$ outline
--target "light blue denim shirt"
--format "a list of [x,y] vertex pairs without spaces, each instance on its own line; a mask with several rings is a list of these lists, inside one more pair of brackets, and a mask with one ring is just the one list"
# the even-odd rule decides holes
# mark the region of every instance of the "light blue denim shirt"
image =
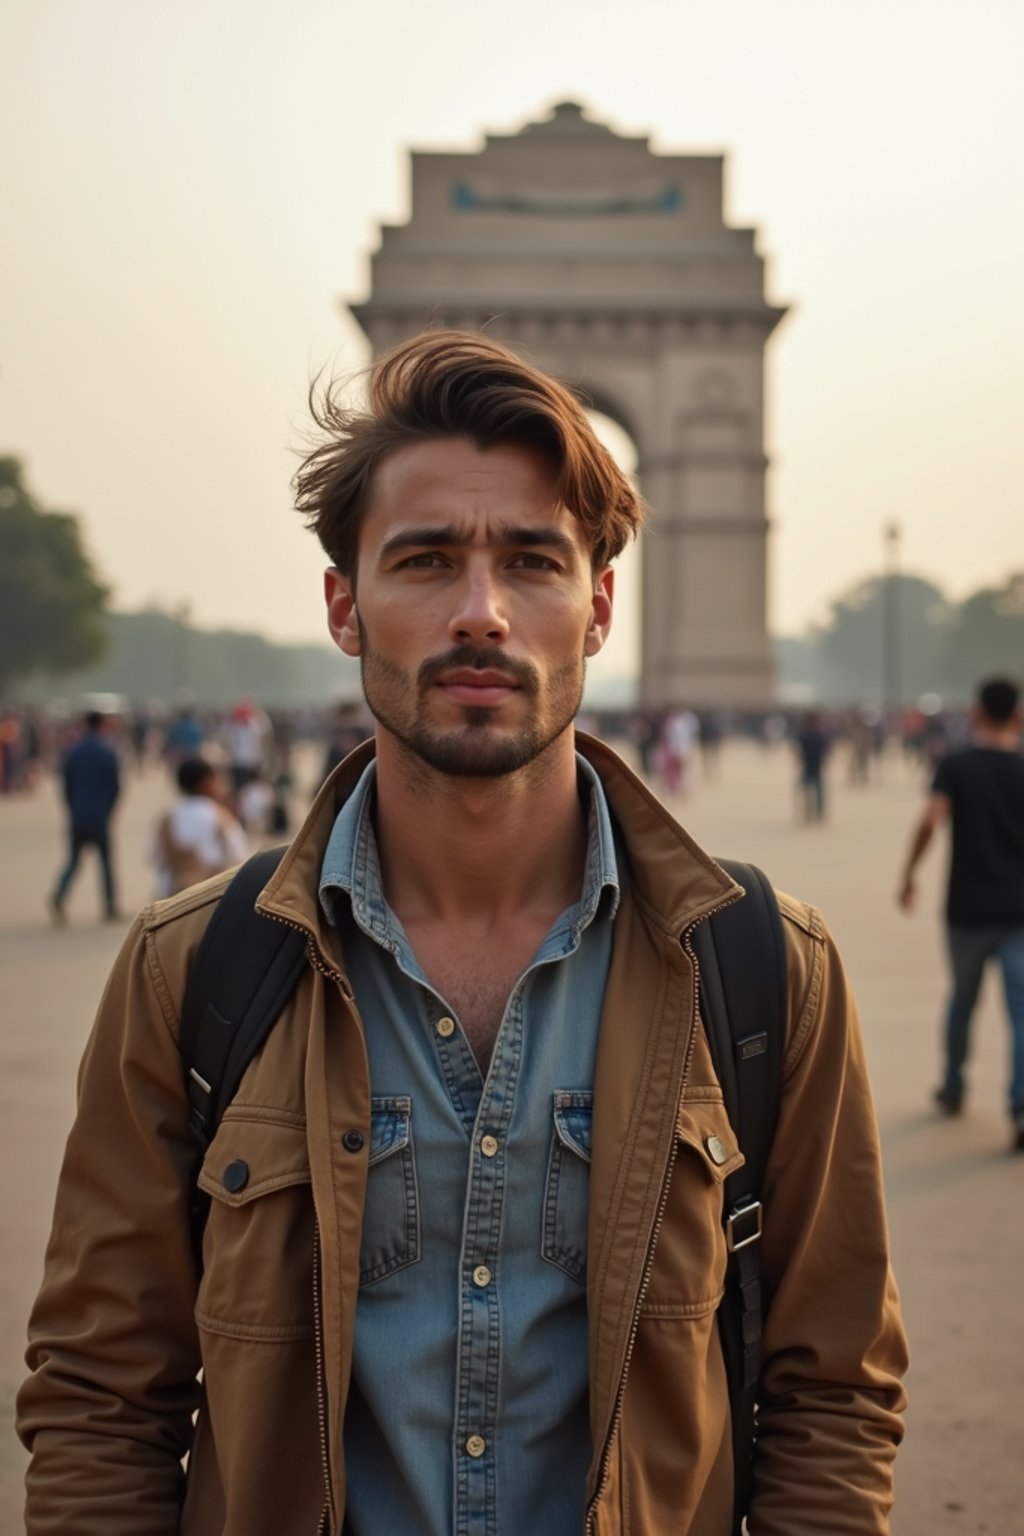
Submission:
[[453,1011],[426,979],[399,921],[383,897],[372,819],[375,767],[371,763],[335,823],[321,871],[320,903],[342,933],[348,971],[365,1029],[372,1091],[372,1134],[350,1394],[344,1432],[347,1475],[346,1530],[357,1536],[511,1536],[577,1536],[583,1525],[585,1479],[591,1453],[588,1413],[588,1343],[585,1285],[592,1091],[598,1031],[619,891],[612,825],[601,784],[587,762],[577,758],[581,789],[590,796],[588,848],[581,899],[559,916],[511,992],[485,1080]]

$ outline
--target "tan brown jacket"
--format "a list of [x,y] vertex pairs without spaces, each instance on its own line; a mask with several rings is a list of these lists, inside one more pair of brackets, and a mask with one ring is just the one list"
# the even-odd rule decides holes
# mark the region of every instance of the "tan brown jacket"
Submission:
[[[258,906],[309,934],[310,967],[229,1107],[204,1160],[199,1182],[212,1198],[198,1290],[185,1212],[194,1156],[177,1041],[178,1011],[192,955],[226,881],[223,876],[141,913],[114,968],[81,1069],[79,1106],[62,1173],[42,1290],[30,1321],[30,1378],[19,1395],[19,1431],[31,1451],[27,1532],[117,1536],[289,1536],[341,1531],[346,1496],[342,1431],[351,1362],[371,1094],[361,1027],[335,932],[322,921],[315,895],[323,852],[339,806],[368,759],[362,748],[327,783]],[[595,1080],[588,1267],[593,1454],[586,1530],[597,1536],[729,1536],[732,1476],[727,1389],[715,1318],[726,1269],[721,1182],[740,1159],[696,1011],[697,977],[688,932],[737,890],[608,748],[580,738],[603,781],[624,842],[627,873],[604,1004]],[[814,910],[781,897],[789,956],[790,1017],[779,1128],[767,1178],[762,1263],[768,1294],[752,1536],[879,1536],[888,1530],[892,1459],[900,1437],[905,1344],[889,1265],[875,1124],[853,1000],[833,944]],[[250,1171],[244,1189],[229,1192],[223,1171],[241,1159]],[[721,1165],[706,1150],[713,1135],[731,1150]],[[362,1130],[363,1150],[346,1150],[345,1132]],[[180,1460],[192,1445],[187,1486]]]

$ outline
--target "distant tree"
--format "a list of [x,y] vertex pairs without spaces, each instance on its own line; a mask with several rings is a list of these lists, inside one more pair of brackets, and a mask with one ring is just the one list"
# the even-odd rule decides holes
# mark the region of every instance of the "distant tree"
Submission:
[[137,702],[159,699],[170,705],[183,689],[202,706],[225,707],[247,694],[269,707],[317,705],[360,696],[359,665],[329,644],[284,645],[273,643],[256,634],[211,631],[183,623],[180,615],[151,608],[138,612],[105,614],[103,624],[110,646],[101,662],[73,672],[41,672],[21,688],[24,698],[40,704],[54,697],[96,692],[120,693]]
[[943,691],[946,638],[953,611],[942,590],[922,577],[905,575],[889,577],[874,576],[860,580],[832,602],[829,618],[816,633],[826,671],[825,695],[843,703],[858,700],[881,702],[884,683],[884,612],[887,583],[896,582],[895,604],[898,620],[900,690],[905,701],[913,700],[926,691]]
[[78,519],[71,514],[47,511],[38,504],[25,485],[19,459],[0,456],[0,697],[14,683],[43,668],[55,671],[78,670],[102,656],[107,642],[103,619],[107,590],[95,573],[82,544]]
[[965,699],[972,696],[978,681],[988,675],[1008,674],[1019,679],[1024,678],[1024,571],[1008,576],[1001,586],[983,588],[967,597],[958,607],[945,639],[944,668],[953,696]]

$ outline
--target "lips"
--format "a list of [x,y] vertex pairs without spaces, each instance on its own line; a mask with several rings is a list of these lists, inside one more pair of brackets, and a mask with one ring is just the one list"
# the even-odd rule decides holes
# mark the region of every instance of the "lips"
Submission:
[[458,669],[446,672],[439,679],[441,686],[453,685],[483,688],[516,689],[519,685],[511,675],[496,670]]
[[498,705],[521,687],[513,676],[496,670],[456,669],[441,674],[437,685],[451,698],[459,703],[481,705]]

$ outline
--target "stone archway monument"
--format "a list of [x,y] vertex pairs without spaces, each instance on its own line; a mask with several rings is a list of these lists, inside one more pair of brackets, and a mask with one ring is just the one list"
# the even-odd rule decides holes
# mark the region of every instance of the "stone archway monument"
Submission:
[[641,702],[655,708],[672,704],[766,706],[773,698],[773,665],[766,623],[767,520],[765,511],[764,348],[786,309],[767,302],[754,230],[728,227],[723,219],[723,156],[655,154],[646,138],[622,136],[565,102],[549,118],[508,136],[488,136],[479,152],[413,152],[412,215],[407,225],[383,227],[368,301],[351,306],[377,355],[430,324],[470,330],[485,328],[585,394],[629,433],[637,446],[639,479],[653,516],[642,541]]

